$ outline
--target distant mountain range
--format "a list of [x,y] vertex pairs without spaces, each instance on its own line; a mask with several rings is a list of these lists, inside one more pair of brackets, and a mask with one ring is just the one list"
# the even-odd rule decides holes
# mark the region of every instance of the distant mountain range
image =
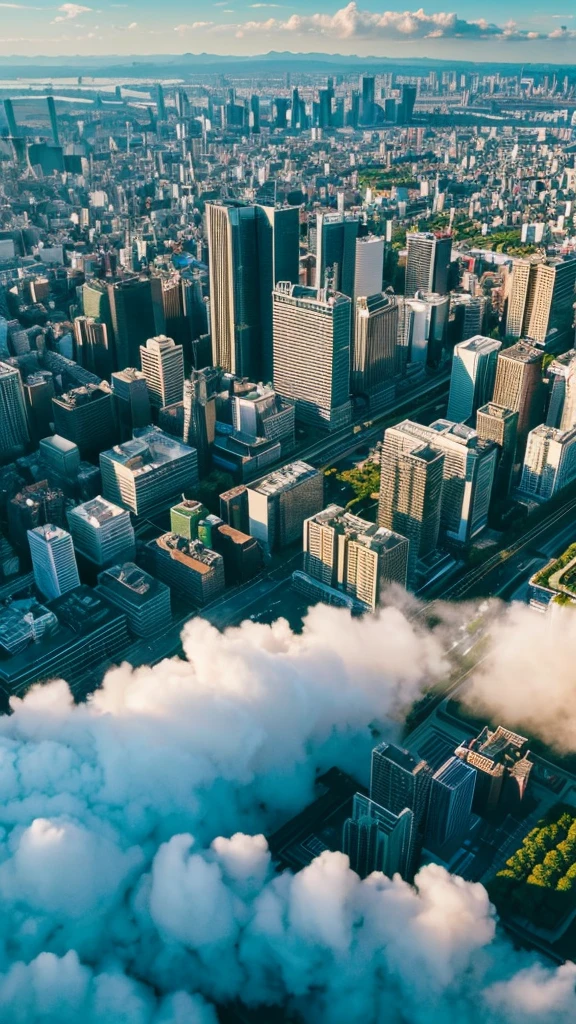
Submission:
[[[133,76],[154,74],[158,76],[168,73],[191,74],[197,69],[209,67],[215,71],[223,66],[231,70],[234,66],[244,68],[248,64],[257,65],[259,70],[272,71],[284,71],[294,67],[304,70],[315,70],[327,65],[335,65],[342,69],[360,67],[364,70],[382,69],[382,65],[408,67],[412,69],[452,68],[457,65],[462,68],[486,69],[507,68],[518,70],[521,64],[490,61],[475,62],[469,61],[443,60],[424,57],[399,57],[344,55],[318,52],[298,53],[287,51],[271,51],[264,54],[245,56],[202,53],[131,55],[84,56],[76,55],[22,57],[18,56],[0,56],[0,69],[10,77],[20,76],[29,77],[39,72],[56,76],[62,70],[79,75],[107,74]],[[524,69],[553,70],[558,76],[563,69],[556,65],[523,63]]]

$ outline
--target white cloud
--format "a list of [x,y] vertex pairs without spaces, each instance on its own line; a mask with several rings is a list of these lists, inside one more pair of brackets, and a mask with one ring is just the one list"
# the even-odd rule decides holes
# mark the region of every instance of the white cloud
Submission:
[[55,18],[53,23],[56,23],[74,19],[85,13],[90,12],[92,9],[88,7],[74,3],[65,3],[57,8],[62,13]]
[[520,29],[514,21],[499,25],[482,19],[474,20],[461,19],[455,13],[441,12],[426,13],[422,8],[415,11],[385,11],[381,13],[360,9],[354,0],[334,13],[293,14],[286,20],[269,19],[263,22],[251,21],[237,27],[242,33],[260,31],[266,32],[277,31],[306,36],[317,35],[339,39],[372,38],[399,40],[454,38],[468,40],[481,39],[523,40],[569,38],[576,37],[576,33],[562,29],[551,33],[540,33]]
[[184,34],[190,31],[195,31],[212,27],[215,23],[211,21],[197,21],[190,24],[183,23],[175,27],[174,31],[180,34]]

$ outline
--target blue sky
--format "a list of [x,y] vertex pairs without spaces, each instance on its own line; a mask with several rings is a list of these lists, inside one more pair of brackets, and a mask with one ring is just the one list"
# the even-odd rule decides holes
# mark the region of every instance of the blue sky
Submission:
[[0,55],[125,54],[200,52],[251,54],[276,49],[304,52],[319,51],[388,56],[421,56],[478,60],[576,62],[576,10],[573,0],[552,1],[545,13],[531,13],[531,8],[519,0],[488,0],[483,4],[462,0],[457,9],[441,4],[392,10],[370,0],[340,4],[324,0],[280,0],[276,3],[229,0],[191,0],[185,4],[174,0],[127,0],[123,3],[111,3],[106,0],[85,0],[81,3],[51,3],[46,0],[0,0]]

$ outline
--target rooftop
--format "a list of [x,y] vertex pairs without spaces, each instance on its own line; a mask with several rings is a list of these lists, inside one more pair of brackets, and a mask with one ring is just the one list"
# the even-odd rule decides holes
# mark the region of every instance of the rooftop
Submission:
[[499,340],[480,335],[476,335],[457,344],[456,349],[460,350],[464,349],[472,352],[485,353],[500,349],[502,344]]
[[298,460],[283,467],[273,472],[254,484],[250,485],[250,489],[263,494],[271,495],[291,488],[301,483],[306,479],[319,475],[319,471],[312,466],[302,461]]
[[525,363],[542,362],[544,351],[536,347],[527,341],[521,340],[509,348],[500,352],[498,358],[501,359],[507,359]]
[[135,474],[149,472],[157,467],[188,455],[195,450],[165,433],[157,427],[150,426],[134,431],[133,438],[100,454],[104,457],[124,465]]
[[220,554],[204,546],[199,540],[189,540],[172,533],[166,533],[157,538],[154,542],[159,548],[169,553],[171,557],[185,564],[201,574],[205,574],[211,571],[223,558]]
[[100,527],[106,522],[120,516],[126,517],[130,514],[125,510],[102,497],[98,496],[70,510],[69,514],[77,517],[86,521],[95,527]]
[[514,411],[501,405],[491,402],[490,402],[478,409],[478,413],[486,415],[496,419],[504,420],[517,415]]
[[165,585],[132,562],[127,562],[110,567],[99,574],[98,579],[99,585],[114,592],[120,593],[134,605],[140,605],[144,604],[158,593],[165,589]]

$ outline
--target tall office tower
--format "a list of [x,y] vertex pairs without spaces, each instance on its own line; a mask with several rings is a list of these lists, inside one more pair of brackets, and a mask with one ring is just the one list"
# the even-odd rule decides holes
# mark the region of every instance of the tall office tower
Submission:
[[21,452],[29,440],[29,431],[22,383],[19,371],[6,363],[0,361],[0,461],[5,460]]
[[47,524],[28,531],[28,537],[32,560],[35,583],[44,598],[51,600],[79,586],[80,582],[71,534],[54,524]]
[[536,500],[547,501],[576,478],[576,427],[564,431],[541,424],[528,434],[525,454],[520,483],[520,490]]
[[74,319],[74,333],[76,345],[76,359],[80,365],[102,378],[109,378],[114,368],[114,354],[111,340],[108,336],[108,330],[105,323],[101,323],[90,317],[81,316]]
[[50,433],[50,426],[52,419],[52,399],[55,393],[53,377],[50,372],[41,370],[26,376],[23,387],[30,431],[34,439],[38,440]]
[[274,123],[274,127],[281,130],[285,130],[287,126],[287,113],[289,108],[290,102],[287,97],[278,97],[274,99],[275,116]]
[[297,87],[292,89],[291,112],[291,125],[292,129],[302,129],[302,114],[304,105],[301,100],[299,95],[299,91]]
[[53,96],[49,95],[47,98],[47,104],[53,138],[53,142],[57,147],[59,144],[59,134],[55,101]]
[[338,506],[333,505],[305,520],[303,527],[304,572],[328,586],[343,591],[373,610],[379,605],[381,590],[389,583],[396,582],[406,586],[409,544],[407,538],[348,513]]
[[576,353],[573,349],[557,357],[547,368],[547,374],[550,384],[550,395],[546,425],[564,430],[569,430],[576,425]]
[[68,527],[74,543],[75,550],[95,565],[101,568],[112,565],[117,562],[132,561],[136,550],[134,529],[128,511],[99,496],[68,510]]
[[375,80],[374,76],[368,75],[362,75],[360,78],[360,105],[359,120],[361,125],[373,125],[376,111],[375,102]]
[[277,209],[260,206],[206,205],[206,211],[210,272],[212,358],[213,364],[238,375],[258,380],[271,368],[271,291],[280,274],[288,274],[287,280],[298,282],[299,224],[297,208]]
[[381,479],[378,512],[378,524],[409,539],[409,550],[407,578],[408,586],[415,586],[418,560],[431,554],[437,549],[442,502],[444,455],[404,431],[400,428],[390,428],[385,431],[382,452]]
[[185,445],[170,437],[156,427],[150,427],[135,431],[133,439],[100,454],[100,465],[104,495],[109,500],[139,515],[147,513],[158,507],[169,508],[186,490],[195,488],[198,483],[198,463],[196,450]]
[[167,273],[163,272],[153,274],[150,278],[150,284],[155,322],[154,336],[165,335],[171,338],[178,344],[183,346],[187,355],[191,354],[190,335],[190,327],[184,308],[184,295],[180,276],[177,272]]
[[249,124],[252,134],[260,134],[260,100],[259,96],[254,94],[250,98],[250,105]]
[[273,329],[272,292],[279,281],[299,284],[299,207],[278,207],[259,205],[256,210],[261,331],[261,379],[266,382],[273,381]]
[[369,395],[370,403],[375,402],[380,394],[384,400],[391,394],[389,390],[396,372],[396,350],[398,331],[399,312],[395,297],[380,292],[356,299],[354,310],[355,316],[351,364],[351,391],[355,394]]
[[409,876],[413,859],[414,829],[414,817],[411,810],[404,808],[399,814],[395,814],[362,794],[355,794],[353,801],[352,816],[343,823],[342,850],[349,857],[351,869],[364,879],[374,871],[382,872],[391,879],[398,872],[404,879]]
[[436,851],[449,844],[453,850],[468,835],[476,778],[476,771],[457,756],[451,756],[434,774],[431,781],[426,833],[426,844]]
[[464,422],[472,418],[479,407],[489,401],[493,394],[498,352],[501,348],[501,342],[478,335],[456,345],[454,349],[447,415],[447,419],[457,422]]
[[210,352],[202,361],[199,352],[201,339],[208,334],[208,300],[204,297],[202,289],[202,277],[198,274],[190,278],[182,276],[181,283],[183,312],[186,319],[188,338],[185,348],[185,353],[189,347],[191,351],[193,365],[198,368],[211,360],[211,347],[209,338],[208,345]]
[[407,256],[405,286],[405,296],[411,297],[420,291],[445,295],[449,292],[449,272],[451,260],[452,240],[451,236],[438,236],[432,233],[420,232],[407,234]]
[[452,337],[458,342],[483,334],[487,301],[484,296],[475,296],[465,293],[450,296],[450,316]]
[[172,533],[190,540],[198,540],[198,523],[209,515],[208,511],[201,502],[191,499],[184,499],[170,509],[170,528]]
[[155,335],[156,329],[151,283],[150,278],[131,278],[108,284],[108,294],[110,306],[110,313],[114,332],[116,349],[116,367],[121,370],[138,364],[140,346],[145,344],[147,340]]
[[156,105],[158,121],[166,121],[166,109],[163,86],[159,83],[156,86]]
[[369,296],[382,292],[384,251],[384,238],[377,236],[369,235],[356,238],[356,243],[353,296],[355,300],[360,296]]
[[414,870],[421,848],[425,832],[429,805],[432,771],[426,761],[416,758],[407,750],[383,741],[372,752],[370,786],[370,799],[398,816],[406,808],[412,811],[414,818],[414,839],[410,872]]
[[77,444],[83,458],[89,459],[98,455],[102,448],[113,445],[117,439],[117,431],[112,390],[106,382],[99,384],[87,384],[73,389],[52,399],[52,403],[55,432]]
[[213,600],[221,594],[225,585],[224,563],[222,555],[210,549],[198,540],[188,540],[170,532],[148,542],[147,546],[152,562],[155,576],[172,588],[184,599],[198,605],[203,605]]
[[152,417],[150,401],[145,374],[139,370],[129,367],[111,374],[111,384],[121,441],[131,439],[135,428],[141,428],[151,424]]
[[544,352],[525,341],[520,341],[498,354],[496,375],[493,399],[494,403],[518,412],[516,459],[520,461],[523,459],[527,435],[536,426],[544,420],[544,401],[545,393],[542,378],[542,364]]
[[183,349],[181,345],[176,345],[173,339],[162,335],[148,339],[145,346],[140,346],[140,355],[142,370],[145,376],[151,404],[157,408],[182,401],[184,385],[184,362]]
[[210,460],[210,446],[214,443],[216,418],[216,398],[215,394],[209,394],[207,372],[196,369],[184,383],[184,393],[183,397],[184,411],[184,422],[183,439],[185,443],[196,449],[198,456],[198,466],[200,474],[204,475],[208,472]]
[[[316,219],[316,289],[323,289],[327,287],[327,272],[330,277],[330,287],[352,298],[354,294],[354,281],[356,265],[356,250],[359,227],[359,218],[355,215],[336,213],[318,213]],[[380,285],[376,290],[382,290]]]
[[231,398],[232,412],[232,422],[235,430],[253,437],[261,437],[281,443],[283,455],[292,451],[295,446],[295,410],[294,403],[281,397],[268,385],[254,385],[251,389],[239,394],[233,394]]
[[534,256],[526,260],[515,260],[507,312],[506,333],[516,338],[523,336],[561,353],[572,342],[576,276],[576,258],[547,258],[540,256]]
[[351,301],[347,296],[327,290],[316,291],[311,288],[281,283],[273,293],[274,377],[274,388],[282,397],[294,400],[296,404],[296,418],[313,425],[335,430],[347,425],[351,418],[351,406],[349,397],[351,314]]
[[407,84],[403,84],[401,88],[401,97],[397,112],[397,122],[403,124],[407,124],[411,122],[417,94],[416,86]]
[[396,372],[403,374],[408,366],[420,367],[423,371],[427,361],[428,335],[428,307],[426,303],[418,299],[412,299],[400,296],[395,298],[398,308],[398,328],[395,364]]
[[503,499],[508,495],[510,488],[515,459],[517,432],[518,413],[491,402],[477,409],[476,428],[478,435],[481,439],[494,441],[497,445],[499,452],[493,487],[493,496]]
[[222,492],[219,497],[220,509],[220,516],[224,522],[234,529],[244,534],[248,534],[249,526],[248,493],[246,485],[238,485],[225,492]]
[[151,576],[132,562],[125,562],[109,567],[99,574],[96,592],[108,603],[120,609],[125,614],[130,631],[135,635],[141,637],[149,637],[167,630],[172,623],[170,589],[163,583]]
[[417,292],[417,299],[423,301],[426,307],[426,333],[427,341],[426,358],[428,366],[435,367],[439,365],[448,335],[450,302],[449,295],[441,295],[434,293]]
[[[427,445],[444,456],[440,524],[442,532],[449,538],[460,543],[466,543],[486,526],[497,457],[497,448],[492,442],[481,440],[475,430],[462,424],[456,424],[446,419],[440,419],[427,426],[406,420],[385,431],[382,453],[383,483],[388,450],[392,461],[394,451],[409,450],[412,444]],[[399,523],[396,528],[403,533]]]
[[106,283],[98,279],[90,279],[84,283],[81,290],[82,298],[82,309],[85,317],[105,326],[115,366],[117,365],[116,358],[115,341],[110,304],[109,287]]
[[257,539],[269,551],[286,546],[301,538],[304,521],[322,509],[324,502],[324,479],[322,473],[304,462],[298,461],[285,466],[248,486],[249,534]]
[[10,135],[13,138],[18,137],[19,133],[17,123],[14,114],[13,104],[11,99],[7,98],[4,101],[4,109]]

